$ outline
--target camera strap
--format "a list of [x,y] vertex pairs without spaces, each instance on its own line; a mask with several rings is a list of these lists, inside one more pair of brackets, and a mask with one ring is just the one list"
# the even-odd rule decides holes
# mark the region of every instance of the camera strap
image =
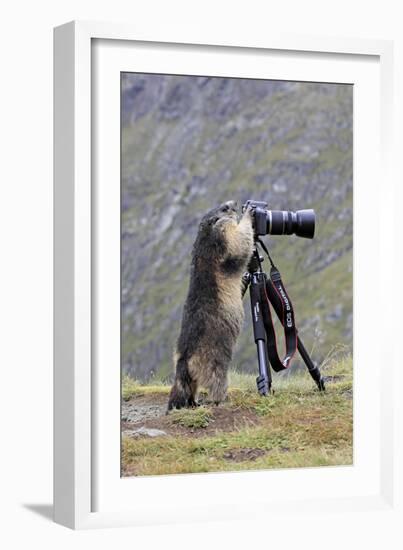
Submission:
[[[296,351],[298,341],[293,306],[282,281],[280,272],[274,264],[266,247],[263,242],[259,240],[260,243],[267,255],[271,264],[270,277],[265,281],[264,292],[261,302],[263,310],[263,317],[265,329],[267,337],[267,350],[270,363],[273,369],[277,372],[288,368]],[[285,342],[285,355],[283,359],[280,359],[277,348],[276,335],[272,318],[270,304],[271,304],[283,326]]]

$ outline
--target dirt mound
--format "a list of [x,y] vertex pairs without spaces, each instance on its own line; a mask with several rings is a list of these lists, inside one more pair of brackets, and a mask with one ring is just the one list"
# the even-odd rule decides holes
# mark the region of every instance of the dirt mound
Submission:
[[258,422],[258,416],[253,412],[247,409],[235,408],[230,408],[228,404],[224,403],[218,406],[203,407],[203,411],[208,412],[208,419],[204,426],[192,425],[181,423],[175,411],[167,415],[166,413],[167,399],[166,395],[151,394],[147,395],[137,396],[122,404],[122,434],[130,438],[135,431],[141,428],[162,430],[167,435],[184,435],[192,437],[199,437],[213,435],[219,432],[229,432],[249,426],[255,426]]

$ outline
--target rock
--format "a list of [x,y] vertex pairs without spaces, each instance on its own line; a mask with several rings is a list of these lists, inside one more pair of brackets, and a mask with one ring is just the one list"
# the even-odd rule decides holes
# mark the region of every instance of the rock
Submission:
[[284,193],[287,191],[287,187],[285,183],[283,182],[275,182],[272,187],[273,187],[273,190],[277,193]]
[[156,418],[164,415],[166,411],[166,404],[160,405],[147,405],[149,404],[141,405],[134,405],[129,402],[122,402],[122,420],[127,422],[138,423],[148,420],[146,419]]
[[330,313],[326,316],[326,320],[330,322],[333,322],[338,320],[341,319],[341,318],[343,314],[343,308],[341,304],[337,304],[331,313]]
[[154,438],[155,437],[164,436],[168,434],[165,431],[157,429],[150,428],[146,428],[145,426],[142,427],[134,430],[130,430],[126,431],[127,434],[132,436],[135,437],[145,436]]

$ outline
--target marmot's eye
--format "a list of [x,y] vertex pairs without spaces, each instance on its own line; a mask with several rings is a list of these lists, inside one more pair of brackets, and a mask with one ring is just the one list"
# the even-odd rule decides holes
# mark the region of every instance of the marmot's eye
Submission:
[[229,210],[229,206],[227,205],[224,206],[220,209],[224,212],[228,212]]

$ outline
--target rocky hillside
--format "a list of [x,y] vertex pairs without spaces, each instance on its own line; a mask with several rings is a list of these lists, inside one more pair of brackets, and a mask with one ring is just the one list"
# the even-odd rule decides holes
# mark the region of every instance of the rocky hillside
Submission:
[[[336,343],[352,346],[352,105],[353,91],[350,85],[326,84],[162,75],[122,74],[122,371],[144,382],[153,377],[168,380],[172,372],[172,350],[179,331],[182,309],[187,290],[191,248],[200,218],[207,210],[225,200],[236,199],[240,204],[247,199],[266,200],[272,209],[290,209],[315,208],[317,216],[316,238],[312,241],[293,237],[266,237],[266,241],[281,271],[294,304],[300,334],[307,348],[312,349],[314,358],[320,361]],[[247,318],[234,362],[235,369],[256,373],[256,353],[250,323],[249,302],[245,299]]]

